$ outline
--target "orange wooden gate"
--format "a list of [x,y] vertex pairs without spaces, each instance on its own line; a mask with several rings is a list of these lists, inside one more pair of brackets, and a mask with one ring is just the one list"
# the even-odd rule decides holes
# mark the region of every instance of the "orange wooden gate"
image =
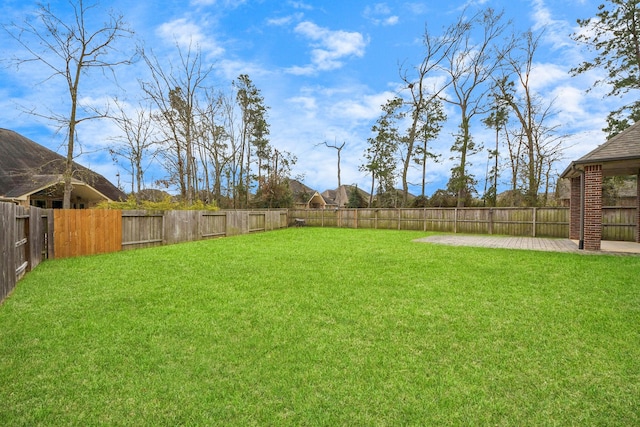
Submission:
[[56,209],[54,213],[54,258],[60,258],[105,253],[120,251],[122,247],[122,213],[118,210],[88,210]]

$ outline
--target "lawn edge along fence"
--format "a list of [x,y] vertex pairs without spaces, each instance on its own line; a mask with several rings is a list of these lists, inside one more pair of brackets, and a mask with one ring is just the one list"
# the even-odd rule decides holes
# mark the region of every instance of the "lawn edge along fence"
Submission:
[[12,291],[20,278],[46,258],[62,258],[111,252],[251,233],[286,228],[288,224],[287,210],[184,211],[131,211],[88,209],[77,210],[69,209],[45,209],[19,206],[13,203],[0,202],[0,303]]
[[[386,209],[365,208],[353,209],[289,209],[289,218],[296,218],[307,226],[327,227],[388,229],[477,234],[569,238],[569,207],[499,207],[497,208],[408,208]],[[635,241],[635,207],[603,207],[603,240]]]
[[[517,208],[412,208],[390,209],[307,209],[207,211],[83,210],[42,209],[34,207],[24,207],[11,203],[0,202],[0,302],[8,295],[22,276],[47,258],[60,258],[142,248],[285,228],[298,222],[308,226],[410,230],[479,234],[495,234],[523,236],[568,238],[569,233],[569,208],[559,207]],[[603,240],[635,241],[635,207],[603,207]]]

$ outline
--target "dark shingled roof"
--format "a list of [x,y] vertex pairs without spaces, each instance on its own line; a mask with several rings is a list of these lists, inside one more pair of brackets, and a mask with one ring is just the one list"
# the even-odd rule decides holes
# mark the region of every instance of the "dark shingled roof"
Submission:
[[[65,161],[64,157],[11,130],[0,128],[0,196],[12,198],[28,194],[61,181],[61,176],[64,169]],[[126,199],[126,195],[100,174],[94,172],[74,162],[73,178],[82,181],[112,200]]]
[[566,170],[562,173],[561,177],[565,178],[569,178],[576,175],[576,171],[581,169],[581,166],[591,164],[603,164],[603,171],[612,175],[619,174],[636,174],[640,164],[640,122],[637,122],[625,130],[606,141],[606,142],[577,160],[572,162]]
[[613,160],[623,160],[627,159],[640,158],[640,122],[638,122],[610,139],[606,142],[576,161],[580,163],[594,163]]

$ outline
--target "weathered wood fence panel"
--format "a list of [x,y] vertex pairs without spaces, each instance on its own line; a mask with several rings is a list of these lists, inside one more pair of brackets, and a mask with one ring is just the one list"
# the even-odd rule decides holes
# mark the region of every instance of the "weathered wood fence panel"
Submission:
[[[569,237],[569,209],[561,207],[542,207],[538,208],[414,208],[392,209],[323,209],[316,210],[294,209],[289,211],[290,226],[296,218],[304,219],[306,224],[313,226],[329,227],[388,229],[433,231],[459,233],[551,237]],[[633,241],[635,229],[633,222],[636,208],[603,208],[603,215],[609,223],[603,224],[603,239]]]
[[154,246],[162,245],[164,238],[164,216],[162,212],[158,212],[141,210],[129,210],[127,211],[122,211],[122,249],[136,249]]
[[602,239],[605,240],[631,241],[635,241],[635,235],[636,207],[602,207]]
[[24,274],[37,266],[41,261],[49,256],[52,226],[50,226],[51,211],[32,207],[27,208],[10,203],[0,203],[0,302],[14,289],[17,282]]
[[255,232],[286,228],[288,223],[288,211],[282,211],[178,211],[149,211],[138,210],[134,211],[122,211],[123,224],[122,231],[122,249],[131,249],[199,240],[218,237],[231,236]]
[[90,210],[56,209],[54,213],[54,253],[56,258],[61,258],[94,254],[107,253],[121,250],[122,244],[122,216],[120,211],[104,210]]

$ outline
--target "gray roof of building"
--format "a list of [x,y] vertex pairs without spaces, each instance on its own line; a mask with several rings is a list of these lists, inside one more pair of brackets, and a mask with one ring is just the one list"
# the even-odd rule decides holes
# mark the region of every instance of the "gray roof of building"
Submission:
[[[61,181],[61,177],[65,164],[65,158],[57,153],[13,131],[0,128],[0,196],[12,198],[29,194]],[[74,162],[73,171],[73,177],[92,187],[111,200],[117,200],[126,198],[124,193],[101,175],[89,169]]]
[[635,160],[640,166],[640,122],[637,122],[622,132],[614,136],[598,147],[577,160],[573,161],[561,175],[561,177],[570,177],[575,174],[576,167],[589,164],[603,164],[615,162],[627,162],[626,166],[630,165],[635,166]]

